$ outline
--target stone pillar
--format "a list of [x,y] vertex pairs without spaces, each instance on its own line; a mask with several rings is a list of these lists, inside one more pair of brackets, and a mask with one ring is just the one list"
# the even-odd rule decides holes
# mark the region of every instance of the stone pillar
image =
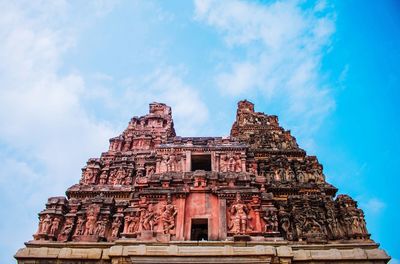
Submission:
[[185,207],[186,197],[183,195],[181,195],[177,197],[176,202],[177,212],[178,210],[176,221],[176,239],[179,240],[184,240],[184,230],[185,222],[184,224],[185,218]]
[[219,216],[219,223],[220,221],[219,230],[219,240],[225,240],[227,237],[227,226],[226,203],[226,199],[221,197],[218,197],[219,203],[219,211],[220,209]]
[[190,151],[186,151],[186,161],[185,170],[186,172],[190,172],[191,170],[191,153]]
[[246,156],[245,154],[241,154],[241,158],[242,172],[246,172]]
[[160,173],[160,168],[161,160],[158,156],[156,160],[156,171],[155,169],[156,173]]
[[255,215],[255,227],[256,231],[260,231],[261,232],[263,231],[262,228],[260,216],[260,211],[257,207],[257,209],[254,209]]

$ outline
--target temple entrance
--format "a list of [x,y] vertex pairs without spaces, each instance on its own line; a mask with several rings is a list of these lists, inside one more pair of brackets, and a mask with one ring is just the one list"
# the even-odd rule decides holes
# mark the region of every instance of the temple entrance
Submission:
[[192,171],[199,170],[211,171],[211,155],[209,154],[203,154],[199,155],[192,155],[191,162]]
[[208,240],[208,219],[192,219],[191,234],[191,240],[197,241],[204,240]]

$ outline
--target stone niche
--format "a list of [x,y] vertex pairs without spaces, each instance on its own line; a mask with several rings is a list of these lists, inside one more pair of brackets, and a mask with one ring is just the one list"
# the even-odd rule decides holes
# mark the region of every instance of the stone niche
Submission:
[[315,156],[310,156],[300,148],[291,133],[279,125],[278,117],[257,112],[250,101],[239,101],[235,120],[229,137],[181,137],[176,135],[170,106],[160,103],[151,103],[148,115],[132,118],[123,132],[110,140],[110,147],[97,158],[90,158],[83,169],[78,183],[67,189],[66,197],[50,197],[44,209],[38,215],[38,228],[31,241],[15,255],[19,263],[29,264],[44,263],[113,263],[246,263],[387,263],[390,258],[370,237],[362,209],[349,195],[337,194],[338,189],[326,182],[323,167]]

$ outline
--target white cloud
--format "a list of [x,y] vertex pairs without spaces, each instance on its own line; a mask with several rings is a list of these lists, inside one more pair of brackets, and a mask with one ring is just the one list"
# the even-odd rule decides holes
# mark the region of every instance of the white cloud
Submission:
[[51,195],[62,195],[67,187],[78,180],[80,176],[80,169],[89,157],[96,156],[107,147],[107,139],[116,134],[109,126],[90,117],[81,102],[81,98],[86,88],[84,77],[78,74],[59,74],[65,52],[74,46],[79,28],[75,28],[75,22],[68,21],[69,5],[64,1],[34,2],[26,2],[0,2],[2,13],[0,17],[0,86],[0,142],[2,147],[0,151],[0,181],[3,188],[1,198],[4,202],[1,218],[6,219],[1,226],[1,232],[7,237],[14,236],[14,240],[1,241],[1,262],[8,263],[18,247],[22,247],[24,241],[29,240],[37,224],[36,214],[43,208],[47,197]]
[[[207,121],[209,113],[201,95],[195,87],[189,85],[184,82],[185,70],[180,67],[176,68],[167,66],[157,68],[152,72],[144,76],[130,77],[120,80],[115,80],[111,85],[107,85],[112,79],[97,78],[97,84],[85,92],[89,93],[85,96],[104,106],[105,104],[113,113],[124,113],[123,115],[139,114],[140,113],[145,114],[149,103],[155,101],[165,103],[172,107],[172,112],[177,134],[183,136],[194,135],[198,135],[199,128]],[[119,87],[119,93],[113,93],[112,87]]]
[[[301,1],[278,1],[266,4],[244,1],[231,1],[195,0],[195,16],[198,21],[204,22],[213,27],[221,34],[226,43],[228,52],[239,54],[232,60],[226,62],[227,66],[218,68],[216,75],[216,83],[222,93],[237,98],[253,94],[263,95],[268,104],[272,104],[278,101],[281,109],[285,109],[281,116],[304,142],[311,142],[312,135],[319,127],[324,119],[336,105],[329,87],[326,87],[320,69],[322,56],[329,50],[329,43],[334,30],[334,15],[327,11],[327,4],[322,1],[318,2],[314,7],[305,7]],[[238,48],[241,52],[236,52]]]
[[369,200],[365,201],[361,200],[360,207],[368,213],[374,215],[378,215],[385,209],[386,205],[384,202],[379,199],[374,197],[375,198],[370,198]]

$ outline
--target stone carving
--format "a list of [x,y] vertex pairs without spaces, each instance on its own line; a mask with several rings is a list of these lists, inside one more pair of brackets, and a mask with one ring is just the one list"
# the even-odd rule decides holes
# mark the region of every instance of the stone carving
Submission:
[[67,218],[61,231],[58,237],[58,240],[61,241],[68,241],[72,232],[74,226],[74,222],[73,218]]
[[106,227],[107,223],[108,225],[108,220],[104,218],[102,219],[97,221],[96,224],[95,234],[99,236],[100,238],[104,238],[105,237]]
[[98,215],[100,211],[100,209],[98,206],[94,205],[92,206],[90,206],[87,210],[86,216],[85,227],[84,235],[94,235],[95,233]]
[[125,216],[124,225],[124,229],[123,233],[128,234],[133,234],[137,232],[139,228],[140,217],[140,213],[139,211],[135,211]]
[[239,234],[244,234],[249,230],[247,229],[252,229],[249,223],[250,218],[249,213],[250,209],[248,207],[241,199],[240,193],[236,193],[236,200],[232,205],[229,211],[231,216],[230,219],[229,230],[234,233]]
[[160,218],[159,217],[160,222],[159,224],[162,229],[163,234],[174,234],[175,224],[175,218],[177,214],[177,210],[175,206],[169,201],[162,208]]
[[49,233],[49,235],[54,236],[58,232],[60,225],[61,220],[57,217],[55,217],[52,221]]
[[171,153],[173,154],[167,155],[162,155],[160,163],[159,171],[160,173],[171,172],[175,172],[182,171],[182,168],[181,163],[182,163],[181,159],[182,159],[180,155],[178,155]]
[[153,206],[154,205],[150,203],[147,208],[143,208],[141,212],[141,229],[144,230],[149,230],[153,231],[154,230],[154,226],[156,225],[159,218],[159,217],[154,210]]
[[84,216],[80,215],[78,218],[76,226],[75,233],[74,235],[76,236],[83,235],[85,231],[85,221],[86,223]]
[[266,224],[265,223],[264,231],[267,233],[273,233],[278,232],[278,218],[275,210],[266,210],[264,214],[263,219],[264,219]]
[[[64,197],[50,197],[44,210],[39,213],[39,227],[33,238],[37,240],[78,241],[114,241],[122,237],[141,240],[156,240],[162,242],[173,240],[183,240],[191,238],[191,224],[200,229],[207,223],[207,237],[213,240],[233,240],[239,237],[249,237],[254,240],[280,236],[287,241],[307,243],[323,243],[342,240],[369,240],[369,235],[366,226],[364,214],[355,201],[346,195],[338,195],[335,201],[337,189],[325,181],[323,167],[315,156],[310,156],[299,147],[291,133],[280,126],[277,117],[254,111],[254,105],[246,100],[239,102],[235,121],[229,137],[182,137],[176,136],[170,107],[159,103],[152,103],[148,114],[141,117],[133,117],[124,131],[110,140],[109,150],[101,154],[99,158],[89,159],[83,169],[80,181],[67,190],[68,200]],[[216,223],[225,223],[226,234],[216,228]],[[199,170],[190,171],[192,167]]]
[[227,154],[222,154],[220,158],[220,171],[223,172],[241,172],[242,170],[242,163],[241,159],[239,155],[235,155],[231,153]]
[[111,233],[111,237],[113,238],[117,238],[119,234],[122,224],[121,218],[120,217],[116,217],[113,222],[112,224],[111,231],[112,229]]

